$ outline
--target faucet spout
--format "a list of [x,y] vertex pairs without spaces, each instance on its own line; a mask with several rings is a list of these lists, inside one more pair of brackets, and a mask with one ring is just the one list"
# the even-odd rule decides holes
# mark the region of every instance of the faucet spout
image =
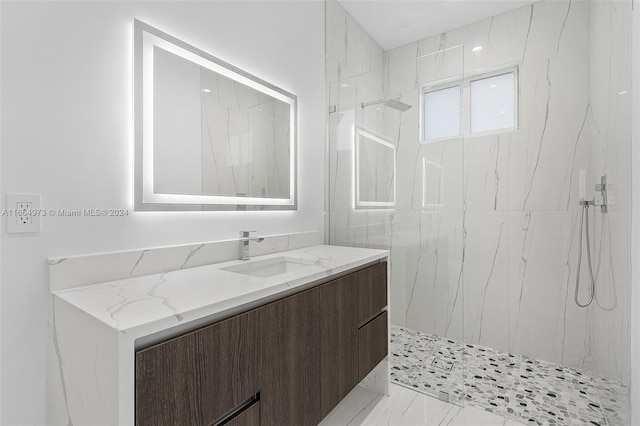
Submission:
[[257,231],[240,231],[239,246],[239,260],[250,260],[250,244],[249,246],[250,241],[259,242],[265,241],[263,237],[250,237],[249,234]]

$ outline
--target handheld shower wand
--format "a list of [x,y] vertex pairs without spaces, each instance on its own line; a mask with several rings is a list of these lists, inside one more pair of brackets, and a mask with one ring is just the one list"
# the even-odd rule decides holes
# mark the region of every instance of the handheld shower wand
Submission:
[[[609,248],[609,274],[611,278],[613,303],[611,307],[605,307],[598,301],[597,289],[596,285],[599,275],[602,257],[602,247],[604,243],[605,225],[605,214],[608,213],[608,199],[607,194],[608,190],[607,175],[601,176],[600,184],[595,184],[595,190],[601,193],[602,199],[600,206],[602,215],[601,227],[600,248],[598,251],[598,257],[595,276],[594,278],[592,263],[589,232],[589,217],[588,212],[589,206],[596,206],[595,198],[591,201],[585,200],[582,190],[579,203],[582,207],[581,217],[577,269],[575,291],[574,297],[576,304],[580,307],[588,307],[595,300],[598,306],[607,311],[612,311],[617,305],[617,300],[615,278],[613,271],[611,248],[611,232],[610,228],[609,217],[606,216],[607,231]],[[582,250],[583,232],[586,237],[587,258],[590,283],[589,296],[588,301],[584,304],[579,302],[580,275],[582,256]]]

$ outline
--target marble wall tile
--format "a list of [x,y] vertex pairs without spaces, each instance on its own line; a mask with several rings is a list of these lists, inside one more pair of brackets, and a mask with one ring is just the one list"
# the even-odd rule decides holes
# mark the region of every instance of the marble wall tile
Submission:
[[[630,367],[628,356],[630,326],[629,317],[630,313],[629,262],[630,233],[628,212],[611,212],[606,215],[604,223],[604,233],[602,233],[601,215],[597,212],[594,216],[599,216],[592,228],[594,245],[599,248],[593,254],[595,272],[598,276],[596,287],[597,298],[596,302],[590,309],[590,321],[589,328],[591,343],[591,351],[583,361],[586,366],[592,367],[606,376],[627,380]],[[602,264],[597,268],[598,258]]]
[[540,210],[577,208],[577,189],[578,169],[587,169],[585,148],[588,144],[588,135],[585,131],[585,122],[591,118],[588,96],[588,79],[582,71],[588,63],[569,58],[558,57],[544,61],[525,64],[521,67],[520,80],[521,93],[520,112],[520,129],[513,133],[514,141],[511,145],[510,173],[509,177],[510,193],[510,209],[528,210],[529,209]]
[[[348,98],[332,86],[329,96],[331,104],[341,104],[347,125],[341,126],[335,114],[330,114],[329,240],[334,244],[363,245],[382,241],[391,251],[391,320],[394,324],[578,368],[587,368],[597,373],[628,381],[628,305],[622,301],[611,313],[594,305],[580,309],[573,300],[577,270],[581,210],[578,199],[580,169],[588,172],[587,198],[594,196],[593,186],[602,174],[608,174],[615,203],[609,215],[613,243],[603,245],[603,271],[613,271],[618,299],[627,297],[629,257],[628,222],[630,129],[629,69],[630,1],[544,1],[385,52],[383,71],[357,77],[367,85],[379,89],[378,96],[400,95],[412,108],[403,113],[384,111],[367,116],[359,110],[358,97]],[[431,81],[461,75],[467,78],[493,69],[517,65],[519,74],[519,125],[516,131],[420,144],[420,90]],[[360,125],[366,119],[366,126],[389,138],[396,146],[397,200],[394,212],[353,212],[352,205],[350,133],[343,129]],[[601,245],[599,210],[590,209],[593,257]],[[580,275],[582,300],[588,296],[585,248]],[[598,290],[611,288],[610,273],[602,273],[598,281]],[[483,46],[482,52],[471,52],[474,46]]]
[[336,0],[329,0],[325,2],[326,26],[326,69],[327,81],[332,82],[382,68],[383,60],[383,50],[368,34],[345,10]]
[[466,240],[465,245],[465,261],[463,274],[464,282],[464,341],[505,351],[508,338],[508,302],[509,278],[508,273],[509,237],[508,214],[503,211],[485,211],[481,212],[467,211],[465,217]]
[[[507,210],[509,205],[509,191],[510,173],[509,160],[512,142],[514,138],[513,132],[495,135],[470,138],[464,139],[464,173],[465,177],[464,184],[464,204],[467,211]],[[454,166],[450,162],[447,166]]]
[[628,211],[630,192],[629,181],[631,136],[630,126],[631,120],[630,78],[631,66],[630,40],[628,36],[630,29],[630,3],[622,1],[593,2],[591,18],[591,36],[592,54],[590,60],[590,83],[593,115],[592,132],[592,142],[589,160],[591,164],[588,189],[593,193],[593,184],[599,183],[600,176],[606,174],[611,184],[611,210],[621,212]]
[[511,246],[510,260],[509,319],[509,351],[531,357],[568,365],[578,366],[580,357],[585,347],[584,342],[586,326],[586,311],[576,306],[573,299],[577,267],[576,260],[579,233],[578,212],[544,211],[510,212]]
[[[397,229],[407,227],[406,223],[395,227],[394,238],[392,249],[392,261],[400,256],[393,257],[393,253],[400,248],[404,257],[403,262],[405,266],[405,326],[418,330],[438,330],[438,334],[449,337],[460,336],[462,332],[463,295],[462,250],[463,218],[461,213],[438,211],[424,211],[413,215],[417,221],[417,233],[408,229],[403,233]],[[400,244],[401,237],[405,244]],[[410,240],[413,244],[407,245]]]

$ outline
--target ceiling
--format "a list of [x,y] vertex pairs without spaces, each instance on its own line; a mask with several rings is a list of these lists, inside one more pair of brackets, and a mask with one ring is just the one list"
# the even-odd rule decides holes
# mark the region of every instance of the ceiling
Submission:
[[540,0],[337,0],[347,11],[369,34],[386,51],[434,35],[457,28],[512,10],[532,4]]

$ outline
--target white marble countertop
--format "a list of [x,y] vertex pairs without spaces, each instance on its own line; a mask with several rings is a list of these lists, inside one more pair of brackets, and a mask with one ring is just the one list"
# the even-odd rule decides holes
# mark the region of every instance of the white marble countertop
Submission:
[[94,317],[111,328],[123,333],[138,336],[214,315],[282,293],[326,277],[387,257],[389,251],[336,246],[320,245],[255,257],[248,262],[254,262],[286,256],[304,264],[295,270],[270,277],[263,278],[222,270],[227,267],[247,263],[239,260],[168,272],[77,287],[53,292],[54,297],[62,300]]

